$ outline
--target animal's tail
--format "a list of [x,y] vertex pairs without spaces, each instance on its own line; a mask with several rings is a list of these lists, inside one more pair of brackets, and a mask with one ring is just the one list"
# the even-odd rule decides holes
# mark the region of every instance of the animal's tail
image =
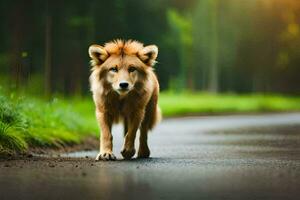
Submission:
[[155,114],[153,115],[149,124],[149,130],[152,130],[156,124],[157,125],[162,119],[162,117],[161,110],[157,104],[157,106],[155,112]]

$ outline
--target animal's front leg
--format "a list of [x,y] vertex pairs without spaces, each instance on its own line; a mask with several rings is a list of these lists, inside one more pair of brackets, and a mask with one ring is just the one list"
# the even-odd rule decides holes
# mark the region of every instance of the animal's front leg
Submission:
[[112,151],[113,147],[112,142],[112,133],[111,135],[112,120],[108,115],[100,112],[97,112],[97,118],[101,128],[100,145],[100,151],[96,158],[96,160],[115,160],[116,158],[113,153]]
[[135,152],[134,141],[135,143],[136,133],[140,125],[143,115],[143,113],[138,113],[140,114],[137,114],[133,117],[132,117],[127,120],[128,130],[127,134],[125,136],[124,144],[123,149],[121,152],[122,156],[126,159],[130,159],[134,156]]

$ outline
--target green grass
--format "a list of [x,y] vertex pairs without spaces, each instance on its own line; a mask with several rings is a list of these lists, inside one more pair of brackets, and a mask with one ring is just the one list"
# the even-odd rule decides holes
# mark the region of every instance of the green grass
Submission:
[[177,94],[171,92],[161,93],[159,103],[165,117],[186,115],[193,114],[206,114],[229,113],[263,112],[282,111],[300,111],[300,97],[290,97],[278,95],[267,95],[257,94],[247,95],[225,94],[219,94],[215,95],[206,93],[190,93],[186,92]]
[[[31,147],[61,147],[82,142],[86,137],[91,136],[98,137],[98,126],[95,117],[94,105],[91,97],[79,98],[55,98],[50,101],[43,100],[39,98],[27,97],[11,94],[6,96],[0,89],[0,153],[24,152]],[[190,93],[186,92],[182,93],[163,92],[160,96],[159,102],[164,116],[166,117],[196,114],[206,114],[259,112],[280,111],[300,111],[300,97],[291,97],[276,95],[247,95],[221,94],[215,95],[204,93]]]
[[21,152],[25,151],[30,147],[60,147],[79,143],[88,136],[97,136],[98,129],[94,114],[92,100],[86,100],[82,101],[78,98],[75,98],[67,100],[58,98],[55,98],[49,102],[35,98],[21,97],[17,97],[13,95],[7,96],[0,94],[0,154],[7,153]]

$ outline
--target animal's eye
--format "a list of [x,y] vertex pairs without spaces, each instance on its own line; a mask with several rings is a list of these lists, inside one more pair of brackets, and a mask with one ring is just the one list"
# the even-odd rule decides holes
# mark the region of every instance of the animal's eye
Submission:
[[130,72],[133,72],[137,69],[135,67],[131,67],[127,70]]
[[110,71],[114,72],[118,72],[118,71],[117,67],[112,67],[111,69],[110,67]]

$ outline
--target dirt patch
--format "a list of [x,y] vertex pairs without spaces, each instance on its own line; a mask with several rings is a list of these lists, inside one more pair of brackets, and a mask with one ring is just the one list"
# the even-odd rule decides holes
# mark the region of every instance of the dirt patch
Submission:
[[78,151],[89,151],[94,150],[99,148],[99,141],[97,138],[93,137],[87,137],[82,143],[78,144],[73,144],[66,146],[62,146],[59,148],[43,148],[39,147],[31,148],[28,150],[28,153],[35,154],[56,154],[73,152]]
[[[0,156],[0,161],[9,160],[17,160],[21,159],[28,160],[32,160],[34,156],[35,157],[60,157],[60,154],[68,153],[72,152],[81,151],[89,151],[94,150],[99,148],[99,141],[97,138],[93,137],[87,137],[82,143],[78,144],[73,144],[66,146],[62,146],[58,148],[48,147],[39,147],[29,148],[26,152],[22,153],[18,153],[18,154],[10,152],[3,152]],[[39,156],[36,155],[41,155]]]
[[0,158],[0,169],[9,168],[22,168],[26,167],[35,168],[41,168],[39,169],[46,168],[62,168],[67,167],[76,169],[80,169],[85,166],[93,166],[96,164],[94,159],[92,158],[87,157],[83,158],[73,158],[51,157],[37,157],[39,156],[26,157],[23,155],[19,155],[21,156],[16,156],[10,157]]

